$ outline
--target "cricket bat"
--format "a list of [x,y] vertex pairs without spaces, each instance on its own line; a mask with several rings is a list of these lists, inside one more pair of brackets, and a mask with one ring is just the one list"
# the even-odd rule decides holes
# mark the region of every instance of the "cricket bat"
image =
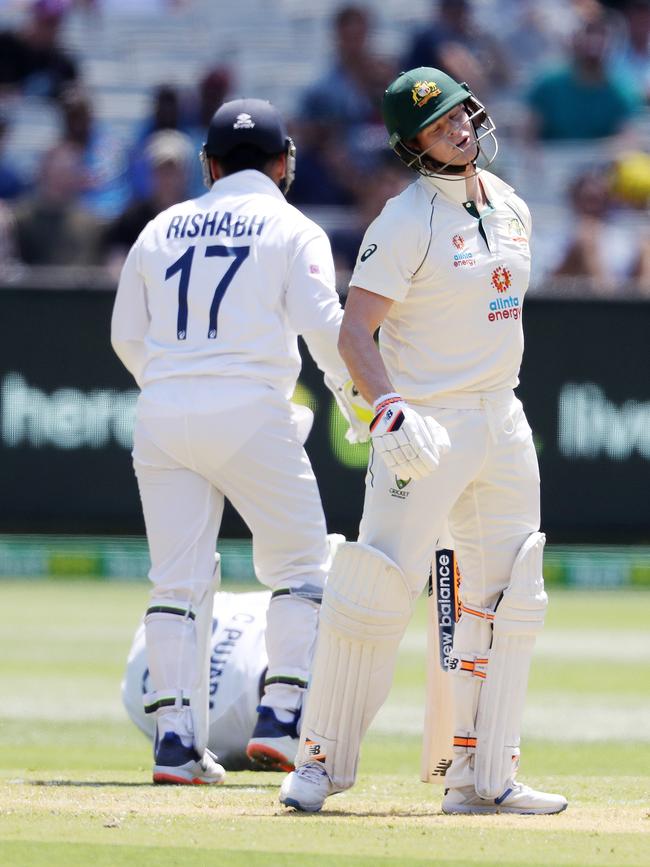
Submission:
[[451,548],[438,548],[430,572],[427,606],[427,662],[425,712],[421,772],[421,781],[444,785],[446,772],[452,762],[453,724],[453,699],[451,685],[451,676],[448,670],[449,654],[452,648],[455,624],[460,612],[459,586],[460,574],[454,552]]

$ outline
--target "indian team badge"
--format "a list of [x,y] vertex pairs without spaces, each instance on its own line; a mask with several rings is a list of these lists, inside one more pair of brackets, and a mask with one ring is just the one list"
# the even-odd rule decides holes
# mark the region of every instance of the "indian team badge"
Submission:
[[459,234],[455,234],[452,239],[452,242],[455,248],[459,251],[463,249],[465,245],[465,241],[463,237]]
[[412,96],[414,104],[419,108],[424,106],[429,100],[438,96],[442,92],[435,82],[431,81],[417,81],[412,90]]
[[494,289],[499,292],[502,293],[506,292],[511,286],[512,282],[512,275],[509,269],[504,266],[499,266],[493,270],[491,277],[491,283]]
[[255,127],[255,123],[250,114],[245,113],[238,114],[234,123],[233,124],[233,129],[251,129]]

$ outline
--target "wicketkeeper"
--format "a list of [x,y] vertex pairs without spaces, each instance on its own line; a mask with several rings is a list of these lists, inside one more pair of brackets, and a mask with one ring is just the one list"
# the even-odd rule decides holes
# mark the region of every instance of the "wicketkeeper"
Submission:
[[151,689],[145,697],[145,710],[156,719],[153,782],[220,784],[225,772],[207,747],[209,643],[214,594],[220,581],[214,554],[226,497],[252,530],[255,576],[272,591],[266,626],[268,669],[248,752],[251,757],[277,767],[291,767],[292,759],[281,751],[287,737],[295,737],[314,644],[318,611],[312,600],[314,587],[320,592],[329,564],[326,525],[317,485],[304,445],[311,424],[311,412],[290,402],[301,365],[296,336],[302,336],[345,412],[348,374],[336,347],[342,312],[336,290],[331,249],[324,231],[285,201],[294,173],[295,147],[276,108],[259,98],[225,102],[212,119],[201,156],[208,193],[165,210],[146,226],[129,253],[120,278],[112,320],[112,346],[142,390],[137,404],[133,456],[150,549],[152,593],[144,622]]

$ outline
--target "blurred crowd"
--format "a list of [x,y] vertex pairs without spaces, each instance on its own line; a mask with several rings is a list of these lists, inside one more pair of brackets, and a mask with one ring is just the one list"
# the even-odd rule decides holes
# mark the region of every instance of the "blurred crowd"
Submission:
[[[434,0],[428,21],[410,31],[402,26],[401,51],[390,53],[377,47],[376,22],[384,4],[368,2],[340,5],[326,22],[330,47],[312,81],[296,81],[289,122],[298,150],[297,176],[289,200],[323,223],[331,238],[341,291],[355,260],[363,231],[387,200],[413,179],[388,149],[380,109],[384,88],[400,70],[423,65],[437,67],[468,83],[495,119],[502,151],[492,169],[519,189],[530,204],[535,227],[533,291],[567,296],[649,297],[650,290],[650,0]],[[0,278],[20,266],[96,266],[116,277],[127,251],[149,219],[173,203],[204,192],[197,155],[211,116],[225,99],[241,95],[236,64],[218,56],[189,89],[162,80],[151,92],[148,113],[128,142],[95,113],[93,93],[64,37],[66,16],[81,9],[90,16],[129,6],[128,0],[25,0],[21,24],[0,30]],[[20,171],[3,147],[11,132],[12,108],[20,98],[41,100],[58,117],[58,140],[41,153],[31,174]],[[138,0],[139,14],[166,15],[193,0]],[[489,28],[484,14],[486,6],[499,8],[498,22]]]

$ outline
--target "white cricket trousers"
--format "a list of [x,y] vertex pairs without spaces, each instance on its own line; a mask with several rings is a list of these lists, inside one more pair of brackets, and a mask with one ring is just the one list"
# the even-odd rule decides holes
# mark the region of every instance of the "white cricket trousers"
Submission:
[[540,520],[538,464],[531,433],[521,403],[510,389],[482,394],[459,393],[440,398],[439,404],[429,406],[411,405],[420,415],[431,415],[447,429],[452,449],[442,456],[438,468],[427,478],[405,482],[386,468],[379,455],[371,455],[366,481],[365,503],[358,540],[376,548],[391,558],[404,572],[414,598],[419,596],[427,580],[437,540],[443,531],[447,516],[461,570],[463,603],[491,608],[508,584],[515,557],[528,536],[539,529]]
[[[446,530],[447,519],[460,563],[462,602],[477,608],[493,608],[501,592],[509,584],[514,561],[525,540],[539,528],[539,473],[531,432],[520,402],[511,390],[481,394],[457,394],[445,397],[435,406],[412,406],[420,414],[432,416],[447,429],[452,449],[442,456],[437,470],[423,479],[413,480],[388,469],[381,458],[372,452],[366,478],[365,502],[358,541],[384,553],[402,570],[413,599],[419,596],[426,583],[438,539]],[[364,733],[387,692],[386,672],[391,672],[397,651],[394,631],[383,650],[381,676],[359,668],[351,674],[368,679],[366,705],[360,710]],[[489,648],[489,621],[471,617],[464,641],[459,644],[463,616],[454,638],[454,650],[484,653]],[[480,678],[471,678],[476,681],[459,702],[455,690],[454,729],[473,730]],[[472,757],[465,754],[449,768],[447,779],[452,786],[474,784]],[[351,753],[347,767],[335,784],[348,786],[354,778],[357,756]],[[358,737],[359,732],[333,732],[330,727],[327,736],[335,746],[339,739]],[[350,681],[343,661],[339,679],[342,691]],[[315,671],[320,672],[322,663],[317,649]],[[331,702],[342,702],[338,687]],[[318,742],[321,729],[307,736]],[[316,680],[311,688],[319,695],[320,685]],[[306,726],[310,727],[309,705]]]
[[[152,597],[189,603],[200,600],[213,575],[216,543],[226,496],[252,531],[255,575],[273,591],[310,584],[322,588],[329,559],[325,521],[316,480],[303,445],[311,425],[311,414],[266,385],[245,380],[207,377],[168,379],[145,387],[137,404],[133,459],[141,498],[151,558]],[[267,617],[268,687],[262,703],[290,710],[299,708],[308,677],[318,621],[318,607],[287,593],[272,599]],[[177,672],[171,660],[169,666],[157,666],[157,670]],[[157,690],[182,686],[172,683],[155,685]],[[162,645],[153,652],[165,654]]]

